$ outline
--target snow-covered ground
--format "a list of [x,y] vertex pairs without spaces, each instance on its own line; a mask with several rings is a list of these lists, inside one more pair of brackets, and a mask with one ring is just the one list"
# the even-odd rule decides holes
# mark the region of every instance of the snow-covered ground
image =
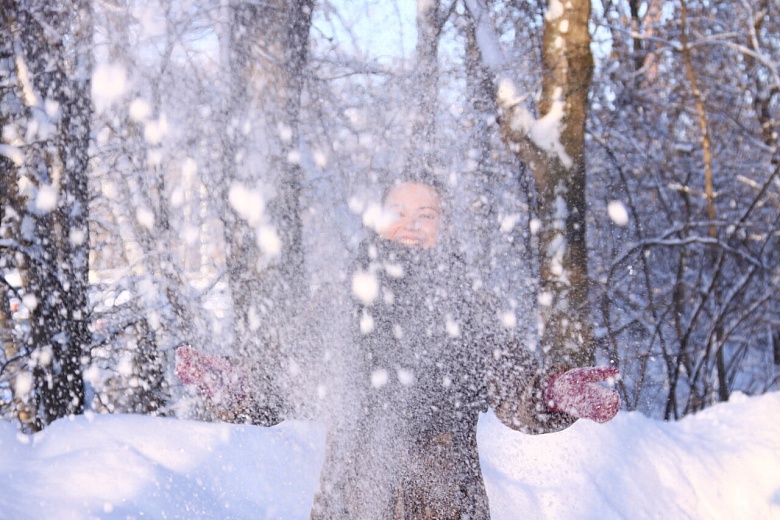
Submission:
[[[127,519],[132,518],[307,519],[323,455],[324,429],[317,424],[289,421],[272,428],[264,428],[123,415],[92,415],[58,421],[43,432],[30,437],[19,434],[11,423],[0,423],[0,519]],[[621,412],[612,422],[602,425],[582,420],[562,433],[528,437],[505,428],[491,414],[480,418],[479,441],[483,467],[494,520],[538,519],[682,519],[780,519],[780,392],[751,398],[736,394],[731,401],[673,424],[651,420],[637,413]]]

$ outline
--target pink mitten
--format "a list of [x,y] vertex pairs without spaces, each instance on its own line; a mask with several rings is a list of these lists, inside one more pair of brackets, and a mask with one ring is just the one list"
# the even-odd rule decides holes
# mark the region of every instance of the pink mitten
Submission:
[[620,406],[620,398],[618,392],[614,389],[604,387],[601,383],[609,382],[619,376],[619,371],[612,367],[585,367],[570,370],[553,376],[548,380],[544,394],[545,402],[549,410],[555,412],[562,412],[581,418],[588,418],[600,423],[607,422],[617,414]]
[[179,347],[176,351],[176,360],[175,371],[180,380],[186,384],[195,386],[210,399],[233,401],[241,398],[248,381],[246,374],[223,357],[198,351],[189,347]]

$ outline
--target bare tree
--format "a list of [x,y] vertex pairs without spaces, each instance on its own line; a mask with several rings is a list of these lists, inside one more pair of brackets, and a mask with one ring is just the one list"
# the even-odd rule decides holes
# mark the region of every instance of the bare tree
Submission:
[[632,10],[629,17],[617,9],[605,14],[611,34],[613,67],[600,79],[594,93],[591,160],[596,180],[589,188],[597,215],[618,198],[626,202],[628,219],[620,225],[596,217],[591,260],[601,289],[599,299],[606,347],[620,362],[626,379],[623,384],[627,404],[672,419],[701,409],[716,401],[726,400],[733,390],[763,391],[773,383],[770,333],[777,319],[769,288],[777,266],[774,242],[778,208],[767,188],[777,176],[777,144],[765,140],[765,128],[771,128],[777,116],[776,96],[771,93],[778,80],[772,57],[777,49],[766,39],[769,4],[720,2],[716,10],[697,2],[682,2],[670,18],[658,2],[650,2],[643,15]]
[[489,220],[496,217],[489,199],[489,188],[493,183],[492,153],[491,136],[495,131],[492,124],[495,120],[497,109],[492,75],[482,60],[479,51],[476,34],[476,25],[472,17],[466,17],[466,47],[465,52],[466,96],[471,106],[472,118],[469,122],[469,140],[464,163],[462,190],[465,200],[464,205],[468,219],[464,226],[467,243],[467,258],[481,278],[486,278],[490,271],[490,235],[488,225]]
[[90,343],[88,289],[89,248],[87,167],[91,117],[90,95],[92,16],[90,2],[77,0],[52,5],[21,1],[7,1],[2,3],[3,65],[11,80],[3,86],[4,102],[0,107],[0,121],[4,126],[2,162],[11,182],[3,184],[10,191],[4,195],[4,223],[12,221],[18,235],[7,239],[2,248],[3,256],[13,256],[12,264],[20,273],[22,302],[29,311],[29,331],[17,339],[22,340],[16,351],[25,357],[25,371],[33,377],[26,397],[35,411],[28,428],[40,429],[59,417],[81,413],[84,407],[83,366],[87,363]]

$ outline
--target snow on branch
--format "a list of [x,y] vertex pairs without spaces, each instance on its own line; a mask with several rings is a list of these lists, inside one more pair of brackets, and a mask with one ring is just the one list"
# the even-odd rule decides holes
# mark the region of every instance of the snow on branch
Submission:
[[22,91],[24,103],[29,107],[37,107],[41,106],[41,98],[37,93],[32,83],[27,63],[23,56],[21,48],[17,41],[15,48],[16,54],[15,61],[17,76]]
[[[529,96],[519,94],[515,81],[506,71],[506,59],[501,49],[497,35],[489,17],[484,0],[465,0],[466,6],[475,21],[475,37],[483,62],[495,76],[497,105],[504,111],[505,123],[512,133],[522,139],[528,139],[538,148],[560,159],[561,163],[567,168],[572,167],[573,161],[566,151],[560,140],[561,134],[561,123],[565,115],[565,103],[562,97],[562,89],[556,89],[549,111],[537,120],[523,104]],[[554,13],[557,18],[562,13]]]
[[505,60],[499,44],[497,36],[488,16],[484,0],[465,0],[465,3],[475,22],[476,28],[476,38],[484,64],[496,73],[501,70],[505,64]]
[[10,160],[14,165],[19,166],[22,164],[24,159],[21,151],[18,147],[10,145],[0,143],[0,156],[4,157]]

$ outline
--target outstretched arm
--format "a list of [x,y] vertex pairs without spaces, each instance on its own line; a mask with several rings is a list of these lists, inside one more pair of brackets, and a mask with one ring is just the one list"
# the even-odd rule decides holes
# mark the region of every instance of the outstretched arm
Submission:
[[[224,357],[201,352],[187,346],[177,348],[175,371],[177,375],[184,384],[195,386],[204,396],[209,407],[221,420],[238,423],[249,423],[266,426],[277,424],[283,419],[279,401],[276,392],[264,392],[259,388],[261,379],[241,365]],[[258,398],[259,394],[263,396],[262,402]]]
[[581,367],[551,376],[547,379],[544,391],[545,406],[553,412],[563,412],[576,417],[590,419],[600,423],[609,422],[617,413],[620,406],[620,398],[617,391],[604,385],[612,385],[619,376],[618,370],[613,367]]
[[546,433],[564,429],[581,417],[601,423],[611,420],[617,413],[620,407],[620,397],[616,390],[610,387],[619,376],[618,369],[611,367],[585,367],[570,369],[563,367],[554,367],[548,371],[538,370],[531,359],[522,360],[527,356],[515,353],[514,362],[504,361],[505,367],[494,372],[499,376],[488,382],[488,396],[495,413],[504,424],[514,429],[530,433]]
[[176,348],[176,358],[175,373],[184,384],[194,386],[208,398],[220,402],[233,402],[243,398],[245,390],[248,386],[248,374],[232,363],[226,358],[212,354],[204,353],[187,346]]
[[577,417],[556,409],[549,409],[546,404],[546,389],[551,373],[563,373],[566,369],[562,367],[553,367],[551,371],[546,371],[540,368],[531,354],[517,342],[509,341],[503,349],[495,351],[488,374],[487,391],[489,404],[498,418],[507,426],[518,431],[531,434],[549,433],[565,429],[576,421]]
[[491,406],[504,424],[514,429],[530,433],[546,433],[564,429],[581,417],[601,423],[609,421],[616,415],[620,407],[620,397],[616,390],[608,387],[619,375],[617,369],[610,367],[586,367],[570,369],[555,366],[549,373],[533,368],[526,361],[525,366],[526,375],[520,374],[524,369],[503,370],[503,377],[488,382],[488,394]]
[[482,336],[480,341],[485,349],[488,361],[486,379],[488,402],[498,418],[510,428],[529,433],[546,433],[561,430],[571,425],[579,418],[586,418],[602,423],[612,419],[620,408],[620,399],[617,391],[609,387],[619,376],[617,369],[608,367],[592,367],[574,368],[567,366],[554,366],[543,370],[528,350],[518,341],[510,337],[509,332],[496,319],[496,305],[492,299],[484,298],[480,302],[478,314]]

